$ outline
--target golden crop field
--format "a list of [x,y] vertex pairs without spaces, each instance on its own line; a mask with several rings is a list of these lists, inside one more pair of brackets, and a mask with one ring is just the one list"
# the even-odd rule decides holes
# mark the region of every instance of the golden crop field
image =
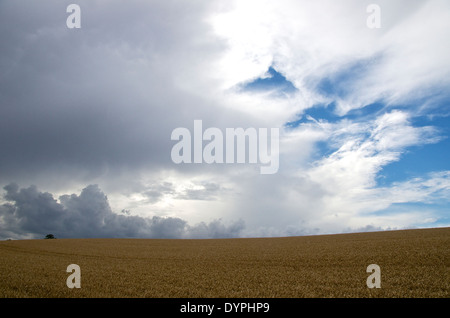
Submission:
[[[249,298],[370,297],[410,297],[449,298],[450,228],[409,230],[331,235],[278,238],[256,238],[189,240],[133,239],[69,239],[0,241],[0,298],[22,297],[115,297],[138,298],[142,297]],[[369,264],[379,264],[381,272],[381,288],[368,288],[366,281],[370,274],[365,271]],[[81,288],[68,288],[66,281],[70,274],[66,270],[69,264],[79,264],[81,273]]]

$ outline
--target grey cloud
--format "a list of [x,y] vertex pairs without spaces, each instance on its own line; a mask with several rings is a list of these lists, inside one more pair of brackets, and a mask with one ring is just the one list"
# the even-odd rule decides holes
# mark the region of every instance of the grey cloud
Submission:
[[210,182],[205,182],[198,185],[202,187],[199,189],[185,189],[184,192],[176,196],[176,199],[189,200],[214,200],[219,193],[220,190],[223,195],[223,188],[218,184]]
[[370,224],[365,226],[357,228],[347,228],[343,230],[343,233],[365,232],[373,232],[387,230],[396,230],[397,228],[393,227],[395,228],[387,227],[389,228],[384,228],[377,226],[375,226]]
[[224,193],[227,189],[219,184],[212,182],[207,182],[191,183],[195,188],[188,188],[180,190],[177,190],[174,183],[169,182],[156,183],[146,186],[144,191],[140,194],[144,195],[149,203],[155,203],[163,199],[166,195],[170,196],[175,199],[180,200],[215,200],[219,195]]
[[132,215],[114,213],[110,208],[107,197],[97,185],[90,185],[83,189],[80,195],[73,194],[60,196],[59,201],[55,200],[52,194],[47,192],[41,192],[34,186],[21,189],[15,184],[10,184],[4,187],[5,191],[4,199],[9,201],[0,206],[0,238],[43,238],[46,234],[51,233],[60,238],[93,238],[97,237],[106,238],[213,238],[238,237],[245,226],[242,220],[227,226],[218,219],[207,224],[203,222],[192,226],[182,219],[172,217],[164,218],[156,216],[146,218]]
[[191,227],[188,230],[188,236],[195,238],[207,237],[214,238],[228,238],[239,237],[242,231],[245,227],[244,221],[240,220],[233,223],[228,227],[223,224],[220,220],[215,220],[207,224],[201,221],[201,223]]
[[[150,169],[175,168],[170,159],[171,131],[178,126],[185,126],[211,105],[205,100],[180,88],[179,84],[208,56],[220,52],[215,40],[209,36],[203,17],[210,8],[207,2],[171,5],[166,1],[129,1],[125,4],[120,1],[78,1],[82,14],[82,29],[72,31],[66,27],[66,7],[71,1],[7,1],[0,2],[0,36],[3,41],[0,55],[0,142],[2,153],[0,160],[0,179],[5,180],[26,180],[30,176],[60,170],[67,174],[72,170],[74,178],[84,174],[100,175],[105,167],[111,171],[132,167],[136,170],[142,167]],[[200,44],[195,38],[205,39]]]
[[173,184],[170,182],[163,182],[160,184],[155,184],[147,187],[145,191],[141,194],[145,195],[150,203],[155,203],[159,201],[164,195],[168,195],[176,193]]

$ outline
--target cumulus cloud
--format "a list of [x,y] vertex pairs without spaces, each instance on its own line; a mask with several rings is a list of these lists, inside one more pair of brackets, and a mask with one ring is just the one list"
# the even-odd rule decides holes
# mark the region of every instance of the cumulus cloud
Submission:
[[7,202],[0,206],[0,235],[1,239],[10,238],[43,238],[46,234],[51,233],[60,238],[224,238],[240,236],[245,226],[242,219],[227,226],[220,220],[215,220],[207,224],[203,222],[192,226],[184,219],[169,217],[165,218],[156,216],[152,217],[143,217],[132,215],[128,212],[124,214],[114,213],[111,209],[107,197],[97,185],[90,185],[83,189],[80,194],[62,195],[57,201],[50,192],[40,192],[35,186],[19,189],[17,184],[10,184],[4,187],[6,191],[4,198]]

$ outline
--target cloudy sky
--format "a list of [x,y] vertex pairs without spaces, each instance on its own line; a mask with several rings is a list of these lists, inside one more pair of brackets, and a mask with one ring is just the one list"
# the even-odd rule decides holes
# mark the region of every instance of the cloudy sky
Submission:
[[[49,232],[58,237],[106,237],[191,238],[279,236],[450,226],[450,4],[448,0],[343,1],[259,0],[218,1],[142,0],[120,1],[0,0],[0,238],[41,238]],[[275,128],[279,129],[279,168],[276,174],[260,174],[260,163],[174,164],[170,152],[177,141],[171,140],[172,130],[182,126],[194,133],[194,120],[201,120],[204,128]],[[67,6],[72,3],[79,4],[81,28],[67,28]],[[380,8],[380,28],[368,27],[375,16],[367,8],[372,2]]]

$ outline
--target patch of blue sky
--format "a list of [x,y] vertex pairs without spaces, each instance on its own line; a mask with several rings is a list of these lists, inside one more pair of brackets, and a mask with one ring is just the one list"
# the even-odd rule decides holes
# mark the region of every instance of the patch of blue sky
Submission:
[[424,213],[424,219],[419,223],[413,225],[419,227],[435,227],[450,226],[450,215],[449,210],[450,208],[448,202],[435,202],[431,203],[417,202],[397,203],[391,204],[388,208],[370,213],[368,215],[376,217],[377,216],[381,217],[407,213],[415,213],[419,212]]
[[241,90],[246,91],[274,91],[278,95],[288,95],[297,91],[297,89],[292,82],[288,81],[285,76],[278,72],[275,68],[271,66],[267,72],[267,76],[260,78],[254,80],[241,86]]
[[315,91],[333,102],[326,104],[317,104],[311,107],[298,116],[298,120],[287,123],[286,127],[294,128],[304,122],[307,122],[309,117],[311,117],[318,121],[323,120],[333,123],[344,119],[348,119],[360,121],[376,117],[386,110],[387,106],[382,101],[378,101],[360,108],[351,110],[344,115],[337,115],[336,106],[336,100],[343,99],[352,91],[349,91],[350,84],[371,71],[376,65],[379,58],[380,57],[362,60],[359,60],[351,64],[346,68],[328,77],[322,79],[317,82],[310,84]]
[[355,109],[350,111],[343,116],[337,115],[336,110],[336,104],[337,103],[333,102],[327,105],[319,104],[307,109],[301,114],[297,116],[298,119],[285,123],[285,128],[291,129],[297,127],[303,123],[311,122],[312,120],[323,121],[327,122],[332,123],[340,121],[344,119],[349,119],[353,121],[361,122],[375,118],[382,114],[385,109],[385,105],[382,103],[375,103],[371,104],[359,109]]
[[[415,127],[431,126],[437,129],[440,140],[435,143],[413,146],[406,148],[398,160],[383,167],[377,178],[377,186],[388,186],[396,182],[406,181],[416,177],[423,177],[431,172],[444,171],[450,170],[450,92],[439,88],[429,90],[423,97],[402,105],[388,105],[381,100],[361,108],[352,110],[342,116],[337,115],[335,101],[328,104],[317,104],[298,115],[296,119],[285,124],[285,129],[294,129],[303,124],[314,121],[324,121],[332,123],[347,119],[353,122],[368,122],[377,118],[385,113],[394,109],[399,109],[411,113],[410,123]],[[315,87],[316,91],[331,100],[337,100],[347,97],[349,84],[368,72],[376,65],[376,59],[355,62],[346,69],[331,76],[320,80]],[[326,157],[334,151],[328,141],[321,141],[316,144],[315,158]],[[423,109],[422,105],[433,105]]]
[[376,67],[377,63],[382,56],[378,56],[374,58],[358,60],[348,65],[348,67],[333,74],[328,77],[320,79],[318,83],[313,84],[317,92],[322,95],[326,97],[332,98],[344,98],[351,92],[348,88],[352,86],[350,83],[357,81],[363,76],[370,73],[373,68]]
[[[346,119],[348,119],[354,122],[363,122],[368,121],[381,115],[384,109],[384,104],[380,103],[374,103],[363,108],[350,111],[345,116],[340,116],[335,112],[336,104],[334,102],[327,105],[317,105],[306,110],[301,114],[298,115],[298,119],[285,123],[284,128],[288,130],[296,128],[303,124],[322,121],[330,123],[334,123]],[[323,141],[318,141],[315,145],[315,152],[313,158],[319,159],[330,155],[337,150],[327,139]],[[369,137],[369,132],[367,132],[367,137]]]
[[445,171],[450,170],[450,116],[444,117],[435,117],[432,119],[426,116],[413,119],[414,126],[422,126],[429,125],[437,128],[441,139],[435,143],[409,147],[401,156],[399,161],[393,162],[383,167],[378,175],[377,182],[378,186],[388,186],[394,182],[403,181],[413,178],[423,176],[431,172]]
[[376,102],[365,106],[361,108],[351,110],[343,116],[342,117],[342,118],[353,119],[351,120],[361,121],[365,121],[374,119],[386,112],[387,107],[384,103],[380,102]]
[[284,125],[288,128],[294,128],[298,127],[301,123],[311,122],[313,119],[318,121],[322,120],[328,122],[334,122],[342,119],[343,118],[335,114],[335,103],[331,103],[327,105],[319,104],[305,110],[303,114],[298,114],[298,119],[287,123]]
[[[402,109],[410,112],[412,116],[410,120],[411,125],[415,127],[432,126],[437,130],[438,142],[419,145],[406,148],[401,155],[399,160],[382,167],[377,176],[377,186],[388,186],[395,182],[404,181],[417,177],[421,177],[426,175],[431,172],[446,171],[450,169],[450,100],[442,98],[440,103],[431,108],[426,112],[416,112],[426,101],[426,99],[417,100],[407,105],[388,106],[382,102],[377,102],[366,106],[362,108],[352,110],[342,116],[337,115],[335,111],[335,102],[328,105],[317,105],[304,111],[304,113],[298,116],[298,119],[285,124],[285,128],[289,129],[293,129],[304,123],[311,122],[312,118],[318,121],[323,120],[331,123],[347,119],[353,122],[368,122],[393,109]],[[315,158],[325,157],[331,154],[335,149],[326,141],[321,141],[316,144],[316,151]],[[331,94],[337,94],[341,93],[339,88],[335,89],[330,81],[322,81],[322,93]],[[421,113],[421,116],[414,115]]]

